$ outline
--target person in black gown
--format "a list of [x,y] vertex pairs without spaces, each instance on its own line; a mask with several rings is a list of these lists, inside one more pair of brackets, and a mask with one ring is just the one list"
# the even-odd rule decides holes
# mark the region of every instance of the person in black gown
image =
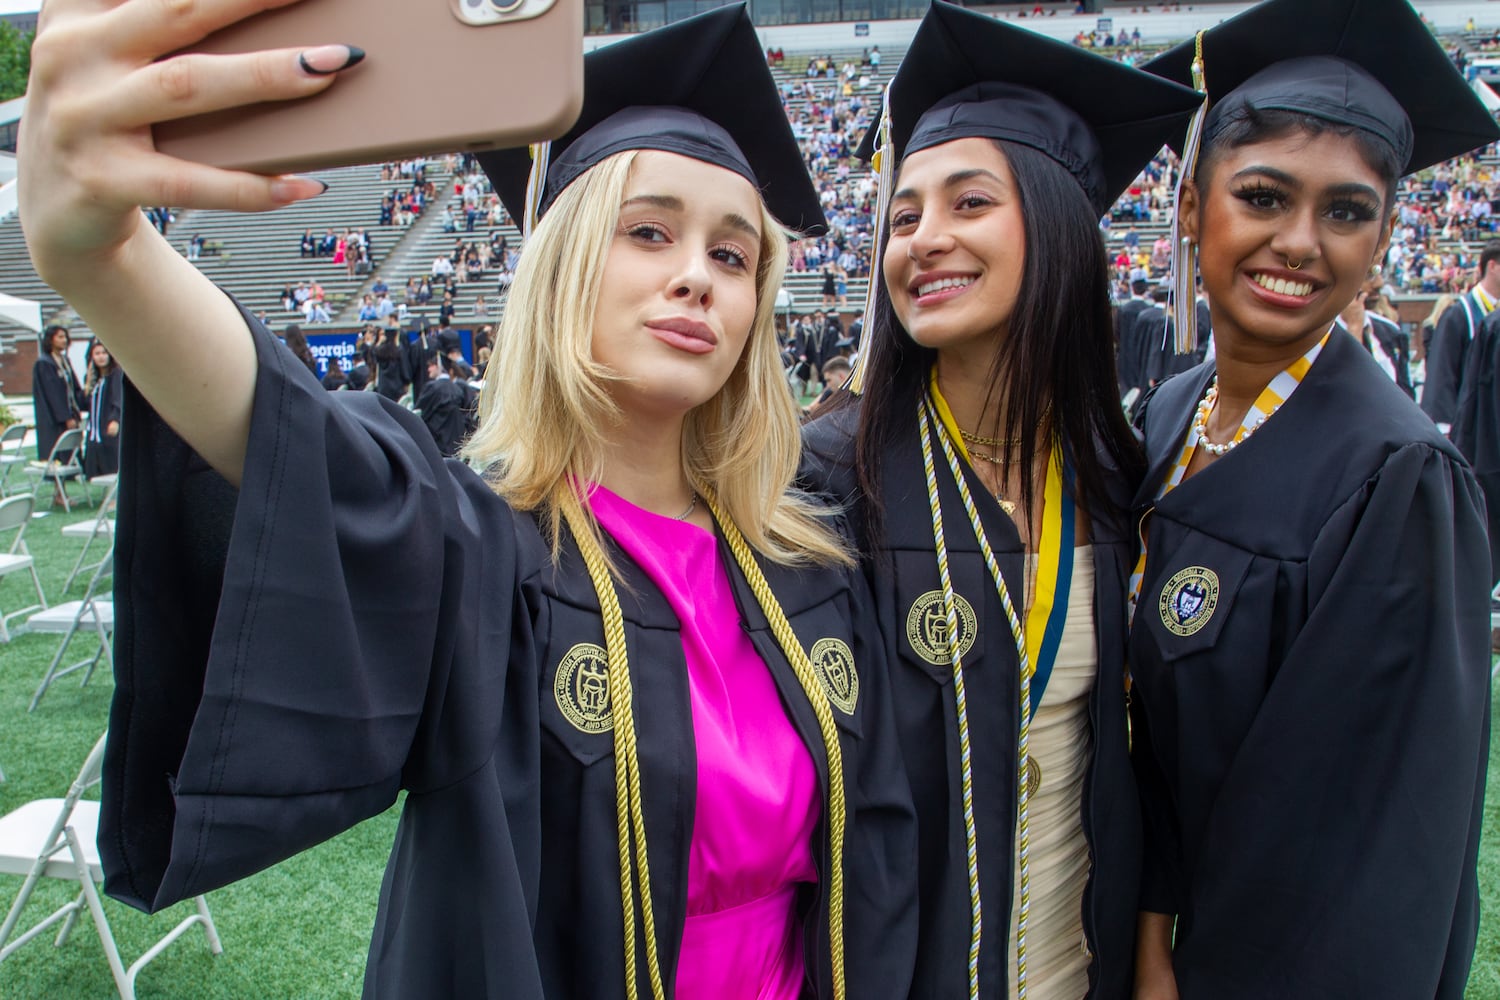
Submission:
[[1127,507],[1144,462],[1120,408],[1100,217],[1200,103],[1192,90],[950,4],[932,5],[890,87],[889,128],[877,143],[887,197],[878,291],[860,354],[863,396],[806,427],[806,481],[851,504],[893,674],[902,745],[920,820],[920,936],[914,998],[1003,997],[1024,985],[1031,995],[1124,999],[1131,989],[1141,829],[1126,742],[1124,698],[1125,588],[1132,546]]
[[[83,315],[128,371],[116,559],[116,683],[104,763],[99,840],[108,893],[151,910],[255,872],[381,811],[407,791],[370,946],[365,996],[535,999],[720,998],[735,988],[780,1000],[906,997],[914,937],[915,824],[868,592],[829,511],[789,489],[798,464],[798,410],[783,385],[772,319],[789,229],[819,231],[826,223],[744,8],[724,7],[588,54],[583,115],[535,172],[526,149],[483,155],[484,170],[530,234],[496,346],[514,365],[492,369],[469,463],[442,458],[421,419],[376,393],[329,393],[271,334],[172,250],[137,210],[165,183],[185,208],[268,208],[320,194],[318,181],[220,173],[155,153],[134,124],[226,104],[308,95],[352,60],[346,45],[184,64],[204,74],[201,103],[153,104],[156,62],[209,27],[158,5],[132,5],[126,22],[79,0],[49,0],[32,56],[36,72],[20,169],[29,248],[38,271]],[[764,871],[702,839],[745,816],[748,839],[778,845]],[[719,991],[683,984],[687,972],[733,985]],[[218,10],[227,19],[259,9],[249,1]],[[755,928],[755,942],[713,928]],[[779,746],[784,767],[756,756]]]
[[103,343],[96,340],[89,346],[89,363],[85,381],[85,390],[88,400],[89,421],[83,463],[85,474],[90,478],[119,472],[119,437],[123,404],[123,374]]
[[[1495,141],[1500,131],[1406,0],[1270,0],[1200,36],[1209,100],[1200,153],[1178,203],[1181,231],[1192,243],[1213,311],[1214,361],[1166,381],[1143,405],[1149,471],[1135,506],[1146,549],[1138,566],[1130,647],[1134,748],[1147,826],[1147,867],[1143,887],[1138,1000],[1304,1000],[1362,997],[1461,1000],[1474,953],[1478,915],[1476,861],[1490,741],[1489,562],[1482,495],[1468,463],[1355,339],[1335,330],[1334,321],[1383,258],[1394,221],[1394,194],[1400,176]],[[1190,40],[1147,66],[1181,82],[1191,80],[1196,45]],[[1389,39],[1401,38],[1401,59],[1390,58]]]

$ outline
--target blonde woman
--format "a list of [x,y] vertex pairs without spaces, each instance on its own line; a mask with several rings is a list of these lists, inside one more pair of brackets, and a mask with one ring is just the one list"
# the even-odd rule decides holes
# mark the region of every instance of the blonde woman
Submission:
[[[373,394],[328,394],[260,327],[171,252],[134,208],[168,185],[184,207],[264,208],[320,193],[318,181],[216,174],[154,153],[132,124],[217,105],[310,93],[352,60],[348,46],[279,53],[175,67],[201,76],[201,106],[162,108],[151,99],[152,54],[182,47],[193,33],[158,6],[131,0],[100,15],[79,0],[50,0],[38,40],[23,180],[29,241],[38,270],[71,299],[131,374],[118,549],[120,648],[103,798],[106,889],[134,905],[153,909],[251,873],[407,798],[372,937],[366,997],[905,997],[910,982],[914,825],[865,593],[840,541],[817,510],[787,491],[798,460],[796,409],[781,383],[771,313],[787,250],[781,228],[821,225],[816,198],[784,121],[753,30],[742,9],[726,8],[601,50],[586,60],[587,113],[528,186],[525,153],[489,157],[490,177],[535,228],[510,296],[470,455],[489,466],[486,478],[438,455],[421,420]],[[65,54],[82,44],[100,55],[85,72]],[[226,20],[257,6],[232,0]]]

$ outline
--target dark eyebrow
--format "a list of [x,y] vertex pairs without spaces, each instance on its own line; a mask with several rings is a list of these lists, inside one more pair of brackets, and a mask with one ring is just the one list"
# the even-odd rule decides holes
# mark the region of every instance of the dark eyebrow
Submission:
[[[644,194],[631,197],[622,204],[622,209],[635,204],[645,204],[677,212],[685,212],[686,206],[682,199],[669,195],[654,195]],[[759,241],[761,237],[759,229],[739,213],[729,212],[724,215],[724,224],[733,229],[744,232]]]
[[[946,189],[979,178],[987,178],[1002,186],[1006,183],[1003,178],[991,171],[983,168],[974,168],[953,172],[943,182],[942,187]],[[915,190],[910,188],[903,188],[895,192],[892,196],[892,201],[905,198],[912,198],[916,196]]]
[[1272,167],[1261,165],[1253,165],[1240,170],[1233,176],[1233,180],[1255,175],[1261,175],[1292,189],[1301,189],[1303,185],[1299,180],[1292,175]]

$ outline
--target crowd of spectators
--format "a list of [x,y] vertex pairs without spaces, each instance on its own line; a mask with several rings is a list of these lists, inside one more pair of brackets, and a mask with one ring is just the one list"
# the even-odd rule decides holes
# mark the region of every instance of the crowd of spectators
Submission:
[[[858,58],[838,59],[830,54],[811,56],[803,68],[787,71],[784,51],[768,47],[767,64],[783,72],[782,101],[810,173],[814,176],[829,225],[825,235],[792,243],[788,265],[793,273],[818,275],[817,297],[822,308],[848,313],[850,282],[871,277],[876,186],[872,173],[852,155],[878,105],[884,80],[879,46],[869,46]],[[410,225],[429,206],[441,206],[440,229],[455,238],[451,248],[435,257],[427,271],[392,292],[381,283],[360,301],[360,321],[379,324],[428,318],[434,309],[447,321],[460,309],[483,320],[499,308],[513,279],[520,252],[499,229],[511,220],[472,155],[452,154],[442,163],[453,184],[440,191],[429,177],[429,161],[418,159],[383,165],[381,179],[398,183],[382,195],[380,225]],[[1491,165],[1471,155],[1404,182],[1398,196],[1398,218],[1384,272],[1388,292],[1398,294],[1460,292],[1468,287],[1478,245],[1496,234],[1497,182]],[[1102,222],[1108,239],[1117,295],[1123,300],[1137,281],[1160,284],[1167,276],[1172,255],[1168,231],[1178,165],[1174,153],[1167,149],[1141,173]],[[303,234],[301,256],[329,258],[355,276],[373,267],[364,230]],[[1138,27],[1117,30],[1081,30],[1073,42],[1128,63],[1140,62],[1159,50],[1142,46]],[[316,281],[286,287],[282,305],[308,322],[321,322],[328,309]],[[1500,34],[1469,39],[1480,52],[1500,51]],[[1471,56],[1456,46],[1449,49],[1459,68],[1471,68]],[[1054,16],[1059,8],[1036,5],[1030,16]],[[1173,3],[1131,8],[1131,13],[1173,9]],[[158,209],[151,220],[164,230],[171,216]],[[1028,16],[1025,7],[1006,16]]]

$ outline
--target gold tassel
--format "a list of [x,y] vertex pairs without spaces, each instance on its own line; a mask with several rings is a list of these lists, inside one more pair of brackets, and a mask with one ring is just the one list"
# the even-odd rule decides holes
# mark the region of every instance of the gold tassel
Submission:
[[1190,122],[1183,151],[1172,207],[1172,244],[1173,254],[1170,282],[1173,298],[1171,311],[1175,331],[1174,346],[1177,354],[1191,354],[1197,347],[1196,310],[1196,247],[1190,239],[1181,235],[1177,208],[1180,204],[1184,183],[1195,175],[1205,119],[1209,106],[1205,82],[1205,67],[1202,48],[1203,32],[1199,31],[1196,37],[1192,72],[1194,88],[1206,96]]
[[531,146],[532,166],[528,178],[523,218],[521,222],[523,242],[529,239],[539,219],[540,213],[540,205],[544,192],[550,160],[551,141],[545,141]]

